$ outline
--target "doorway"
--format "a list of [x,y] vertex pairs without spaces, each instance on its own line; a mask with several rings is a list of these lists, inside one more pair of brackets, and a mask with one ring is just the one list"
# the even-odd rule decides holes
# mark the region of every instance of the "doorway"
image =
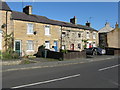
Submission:
[[74,50],[74,44],[71,44],[70,49],[70,50]]
[[19,55],[20,57],[21,53],[21,40],[15,40],[15,46],[14,44],[15,48],[15,53],[16,51]]
[[57,53],[58,50],[58,42],[56,41],[54,41],[54,48]]

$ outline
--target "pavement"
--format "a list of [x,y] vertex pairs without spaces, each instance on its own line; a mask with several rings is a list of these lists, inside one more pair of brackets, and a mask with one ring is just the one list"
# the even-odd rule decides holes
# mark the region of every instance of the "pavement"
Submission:
[[14,71],[19,70],[25,70],[34,69],[41,68],[54,67],[67,65],[78,64],[86,63],[93,62],[97,61],[106,60],[117,58],[119,57],[117,56],[107,55],[104,55],[100,56],[96,56],[92,57],[94,56],[89,56],[88,58],[74,59],[70,60],[58,61],[53,61],[49,62],[51,61],[48,62],[47,60],[42,60],[37,63],[24,64],[18,65],[4,65],[2,66],[2,70],[0,72]]

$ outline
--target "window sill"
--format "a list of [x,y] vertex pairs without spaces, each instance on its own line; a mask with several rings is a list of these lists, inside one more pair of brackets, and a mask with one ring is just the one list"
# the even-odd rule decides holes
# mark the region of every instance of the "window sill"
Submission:
[[27,35],[35,35],[32,33],[27,33]]
[[34,52],[34,50],[28,50],[25,52]]
[[51,36],[51,34],[47,35],[44,36]]

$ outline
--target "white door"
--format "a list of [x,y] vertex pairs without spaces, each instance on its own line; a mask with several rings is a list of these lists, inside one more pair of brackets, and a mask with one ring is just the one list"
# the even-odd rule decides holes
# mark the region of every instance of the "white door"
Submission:
[[2,33],[0,33],[0,50],[2,50]]
[[50,42],[49,41],[45,41],[45,47],[46,49],[50,49]]

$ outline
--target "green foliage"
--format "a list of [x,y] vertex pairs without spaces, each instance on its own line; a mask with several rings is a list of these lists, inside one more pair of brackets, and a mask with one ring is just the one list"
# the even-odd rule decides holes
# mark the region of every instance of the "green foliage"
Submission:
[[19,57],[18,53],[14,52],[5,51],[7,52],[3,52],[2,55],[2,59],[5,60],[16,59],[20,58]]
[[31,60],[25,59],[23,60],[22,60],[20,64],[25,64],[36,63],[36,62]]
[[65,53],[69,53],[68,52],[65,48],[65,50],[61,50],[61,52]]
[[4,47],[8,48],[6,49],[13,48],[13,32],[9,34],[6,34],[6,32],[3,32],[3,37],[5,42]]
[[0,51],[0,61],[2,58],[2,51]]
[[30,61],[28,60],[24,60],[20,63],[23,64],[30,64]]
[[82,47],[86,48],[87,47],[87,43],[88,39],[85,39],[81,41],[84,42],[84,46]]

